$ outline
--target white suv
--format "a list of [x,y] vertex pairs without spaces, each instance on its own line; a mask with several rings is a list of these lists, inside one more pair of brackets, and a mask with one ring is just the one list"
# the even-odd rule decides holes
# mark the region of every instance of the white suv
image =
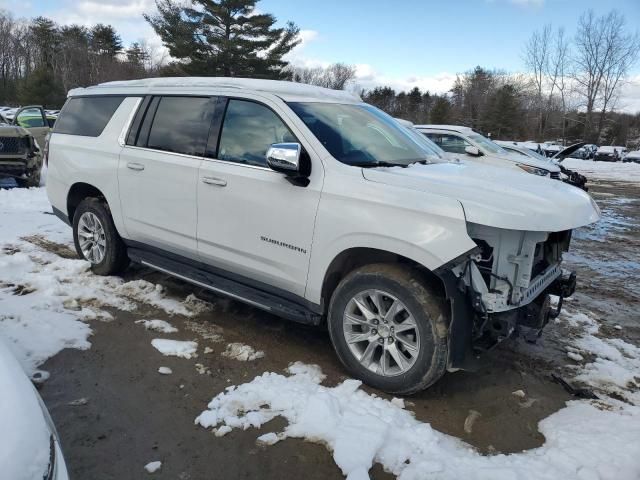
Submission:
[[519,155],[508,152],[499,145],[468,127],[449,125],[415,125],[416,129],[424,134],[440,147],[447,152],[462,155],[468,160],[484,164],[512,168],[540,176],[561,180],[561,170],[559,166],[548,160],[539,160],[532,158],[523,158]]
[[163,78],[110,83],[71,91],[48,144],[48,194],[55,213],[72,226],[77,250],[97,274],[108,275],[125,269],[129,259],[294,321],[327,326],[335,349],[348,372],[375,387],[393,393],[412,393],[428,386],[449,371],[470,366],[476,351],[490,347],[524,324],[538,332],[552,314],[548,294],[571,295],[576,277],[561,269],[562,253],[568,250],[572,229],[598,220],[599,212],[591,197],[577,188],[508,169],[442,161],[420,139],[389,116],[348,93],[286,82],[221,78]]

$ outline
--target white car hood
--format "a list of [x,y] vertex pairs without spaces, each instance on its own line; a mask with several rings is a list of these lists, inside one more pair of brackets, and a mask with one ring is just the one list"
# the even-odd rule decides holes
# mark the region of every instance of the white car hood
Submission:
[[539,160],[535,158],[529,156],[525,156],[517,154],[508,154],[508,156],[497,156],[495,157],[508,160],[515,163],[523,164],[538,168],[542,168],[551,172],[560,172],[560,169],[551,159],[547,160]]
[[2,469],[0,477],[15,480],[30,480],[38,478],[42,479],[49,463],[50,447],[50,433],[35,390],[18,363],[0,338],[0,408],[0,465]]
[[417,190],[456,199],[462,204],[468,222],[504,229],[553,232],[577,228],[597,221],[600,217],[600,211],[590,196],[582,190],[562,182],[514,170],[470,163],[415,164],[408,167],[376,168],[363,169],[363,176],[369,181]]

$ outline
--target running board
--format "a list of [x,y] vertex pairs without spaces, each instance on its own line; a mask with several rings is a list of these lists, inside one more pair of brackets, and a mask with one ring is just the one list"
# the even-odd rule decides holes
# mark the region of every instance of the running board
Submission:
[[182,280],[209,290],[219,295],[228,297],[293,321],[310,325],[319,325],[321,321],[321,316],[314,312],[294,302],[253,287],[246,285],[210,272],[161,255],[136,248],[128,247],[128,256],[133,261]]

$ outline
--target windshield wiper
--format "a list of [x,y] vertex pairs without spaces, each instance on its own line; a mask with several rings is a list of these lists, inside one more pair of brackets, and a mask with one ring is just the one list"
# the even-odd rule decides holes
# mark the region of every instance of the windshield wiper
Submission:
[[403,167],[403,168],[408,166],[408,164],[400,163],[395,163],[383,161],[378,161],[374,162],[357,162],[349,163],[349,165],[359,167],[365,168],[384,167]]

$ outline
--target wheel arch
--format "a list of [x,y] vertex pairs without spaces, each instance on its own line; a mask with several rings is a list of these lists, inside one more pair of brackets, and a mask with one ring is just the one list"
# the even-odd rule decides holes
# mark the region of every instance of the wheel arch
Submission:
[[99,189],[92,185],[84,182],[76,182],[71,186],[67,195],[67,205],[66,203],[68,219],[70,223],[73,223],[73,218],[76,210],[81,201],[86,198],[91,197],[102,199],[108,204],[106,197]]
[[444,297],[445,295],[445,289],[442,280],[428,268],[416,260],[403,255],[398,254],[388,250],[368,247],[353,247],[344,250],[334,257],[325,271],[320,293],[322,309],[326,313],[331,298],[336,288],[342,279],[351,272],[356,269],[366,265],[382,263],[393,263],[406,265],[409,268],[417,269],[428,284]]

